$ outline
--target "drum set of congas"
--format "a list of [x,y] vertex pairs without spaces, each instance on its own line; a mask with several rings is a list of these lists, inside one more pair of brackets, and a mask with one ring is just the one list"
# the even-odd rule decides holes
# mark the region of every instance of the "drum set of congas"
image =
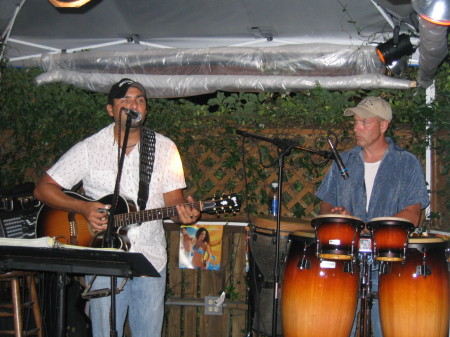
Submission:
[[[448,242],[441,237],[413,236],[414,226],[406,219],[391,217],[374,218],[366,224],[357,217],[330,214],[316,217],[308,224],[289,224],[288,229],[282,224],[280,233],[281,267],[281,309],[282,337],[318,336],[323,337],[350,337],[354,323],[355,336],[370,336],[372,298],[378,300],[379,314],[383,337],[407,337],[411,336],[436,337],[447,337],[449,332],[449,267],[446,252]],[[275,256],[267,239],[273,240],[276,233],[273,229],[264,228],[260,221],[251,230],[250,248],[260,269],[270,277],[272,267],[270,257]],[[370,279],[373,265],[378,267],[378,293],[372,292]],[[371,234],[365,234],[364,228],[368,229]],[[260,251],[267,255],[261,258]]]

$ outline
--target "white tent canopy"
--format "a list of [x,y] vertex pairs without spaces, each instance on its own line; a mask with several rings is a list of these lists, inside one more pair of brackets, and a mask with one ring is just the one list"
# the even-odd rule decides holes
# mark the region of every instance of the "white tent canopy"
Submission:
[[[413,43],[419,44],[419,25],[416,14],[408,2],[392,0],[236,0],[228,1],[206,0],[169,0],[165,1],[143,0],[95,0],[79,9],[57,9],[46,0],[0,0],[0,27],[2,31],[3,55],[12,66],[41,66],[46,72],[37,79],[38,84],[60,81],[73,84],[90,90],[106,92],[114,81],[127,77],[141,81],[147,89],[149,97],[177,97],[197,95],[218,90],[235,91],[293,91],[313,87],[318,84],[330,89],[381,88],[408,88],[415,85],[413,81],[386,76],[384,66],[376,55],[375,46],[391,37],[394,27],[398,26],[401,33],[413,33]],[[417,51],[409,61],[410,65],[419,65],[419,55]]]

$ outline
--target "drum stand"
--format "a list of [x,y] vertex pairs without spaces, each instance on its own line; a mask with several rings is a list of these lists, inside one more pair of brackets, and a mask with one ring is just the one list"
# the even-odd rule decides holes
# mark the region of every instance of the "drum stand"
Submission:
[[374,296],[371,291],[372,284],[371,281],[371,265],[368,261],[368,253],[362,253],[361,269],[360,278],[360,306],[359,311],[357,317],[357,327],[355,337],[371,337],[371,312],[373,301]]

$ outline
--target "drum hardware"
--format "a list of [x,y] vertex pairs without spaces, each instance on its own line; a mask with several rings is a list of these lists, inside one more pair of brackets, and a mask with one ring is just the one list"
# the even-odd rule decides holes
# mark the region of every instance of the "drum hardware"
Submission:
[[391,272],[391,263],[384,261],[380,261],[379,266],[379,272],[378,270],[379,275],[383,274],[387,274]]
[[252,240],[255,241],[257,240],[257,237],[255,233],[253,233],[252,236]]
[[311,269],[311,260],[306,258],[306,253],[309,246],[308,244],[305,244],[303,250],[303,254],[301,259],[298,263],[297,266],[300,270],[307,269]]
[[360,286],[359,290],[360,304],[358,315],[356,335],[358,337],[370,337],[372,328],[371,315],[372,308],[374,297],[372,292],[371,269],[371,265],[367,256],[372,253],[372,250],[367,248],[371,246],[371,239],[362,239],[362,243],[360,239],[359,249],[361,260]]
[[432,268],[424,263],[425,264],[416,266],[416,275],[419,276],[423,276],[424,278],[432,274],[431,269]]
[[311,269],[311,260],[307,259],[304,257],[298,262],[297,266],[299,270],[307,269]]
[[375,259],[380,261],[395,262],[405,262],[406,256],[407,246],[409,233],[408,231],[402,248],[401,253],[397,252],[393,252],[387,251],[380,253],[377,248],[377,244],[375,240],[374,244],[374,248],[373,250],[374,256],[377,258]]
[[423,255],[422,264],[416,266],[416,271],[415,276],[423,276],[424,278],[432,274],[431,267],[431,266],[427,264],[427,252],[425,249],[421,249],[423,250],[420,250]]
[[379,217],[371,220],[367,225],[367,227],[371,232],[373,240],[373,253],[376,260],[381,261],[388,261],[397,262],[405,260],[408,243],[408,238],[410,234],[414,229],[414,225],[407,219],[392,217]]
[[286,242],[284,251],[282,253],[281,264],[286,264],[288,256],[287,252],[289,252],[289,249],[292,241],[288,237],[288,240]]
[[355,271],[355,265],[356,261],[353,261],[349,262],[344,262],[343,268],[344,266],[344,272],[347,272],[352,274],[353,275]]
[[329,240],[329,246],[336,246],[336,248],[328,249],[322,248],[326,245],[321,244],[321,242],[317,233],[317,228],[315,228],[317,240],[316,241],[317,247],[316,254],[317,258],[329,259],[350,260],[355,260],[355,252],[354,248],[356,243],[356,240],[359,234],[358,230],[355,231],[353,238],[351,241],[350,250],[339,249],[341,242],[339,239]]

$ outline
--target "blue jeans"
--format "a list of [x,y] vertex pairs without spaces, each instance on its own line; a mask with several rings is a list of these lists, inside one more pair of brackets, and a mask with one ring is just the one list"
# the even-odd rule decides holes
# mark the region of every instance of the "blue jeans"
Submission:
[[[137,277],[128,279],[122,291],[115,296],[116,304],[115,316],[117,337],[122,337],[126,318],[128,313],[128,319],[131,331],[134,336],[150,337],[161,336],[164,312],[164,301],[166,281],[166,268],[160,273],[161,277]],[[90,299],[90,313],[93,337],[107,337],[111,336],[110,329],[110,311],[111,303],[110,296]],[[111,277],[98,276],[94,282],[91,290],[107,288],[111,289]],[[116,288],[122,284],[123,278],[117,278],[117,284]],[[87,283],[93,276],[86,276]]]

